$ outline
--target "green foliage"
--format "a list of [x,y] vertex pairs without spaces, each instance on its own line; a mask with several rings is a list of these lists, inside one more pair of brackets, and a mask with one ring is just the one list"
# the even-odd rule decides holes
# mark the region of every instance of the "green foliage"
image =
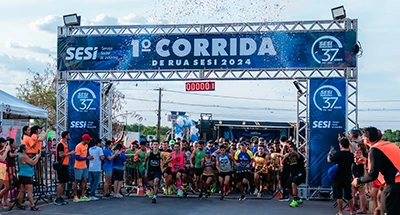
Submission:
[[[141,135],[143,135],[147,137],[147,135],[156,135],[157,133],[157,126],[146,126],[142,124],[140,124],[134,123],[136,124],[131,124],[126,126],[127,131],[134,132],[139,132],[139,124],[140,126],[140,131]],[[165,134],[171,129],[167,126],[161,126],[160,131],[161,135],[161,141],[163,141],[165,140],[167,135]]]
[[384,135],[383,133],[382,139],[388,141],[395,143],[398,145],[400,145],[400,130],[393,131],[390,129],[386,130],[385,129]]
[[[33,71],[29,69],[29,73],[31,73],[33,77],[30,79],[26,79],[26,82],[16,87],[17,91],[17,96],[18,98],[38,107],[48,110],[48,122],[50,126],[54,129],[56,124],[56,94],[55,83],[56,63],[54,58],[52,63],[48,63],[46,69],[42,72]],[[35,120],[35,124],[45,126],[46,122],[46,118],[41,120]]]

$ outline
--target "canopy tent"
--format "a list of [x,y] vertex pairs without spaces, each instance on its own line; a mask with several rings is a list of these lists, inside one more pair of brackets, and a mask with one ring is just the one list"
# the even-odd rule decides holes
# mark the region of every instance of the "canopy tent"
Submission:
[[40,119],[45,119],[49,116],[47,110],[44,110],[19,99],[1,90],[0,91],[0,119],[37,119],[42,118]]

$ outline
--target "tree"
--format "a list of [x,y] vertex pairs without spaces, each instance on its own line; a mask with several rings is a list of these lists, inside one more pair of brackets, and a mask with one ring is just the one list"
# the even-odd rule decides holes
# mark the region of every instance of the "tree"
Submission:
[[[30,74],[33,76],[31,79],[26,79],[26,82],[16,87],[17,91],[17,96],[18,98],[38,107],[42,108],[48,111],[48,122],[50,127],[55,128],[56,122],[56,92],[55,85],[56,63],[54,58],[52,63],[48,63],[47,66],[43,72],[39,72],[28,69]],[[35,124],[37,124],[41,126],[45,126],[47,120],[43,119],[41,120],[35,120]]]
[[399,145],[400,143],[400,130],[392,131],[391,129],[387,129],[386,131],[385,129],[384,135],[383,133],[382,139],[388,141],[393,142]]

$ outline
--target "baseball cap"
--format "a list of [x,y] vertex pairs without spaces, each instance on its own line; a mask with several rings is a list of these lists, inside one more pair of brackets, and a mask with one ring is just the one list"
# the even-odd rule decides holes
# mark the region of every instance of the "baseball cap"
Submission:
[[89,134],[85,134],[82,136],[82,140],[90,140],[88,141],[92,140],[92,139]]
[[211,154],[211,151],[210,150],[206,150],[205,153],[207,154]]
[[7,140],[3,138],[0,138],[0,143],[7,142]]
[[169,145],[174,145],[176,143],[175,140],[170,140]]
[[241,142],[240,145],[243,146],[247,146],[246,142]]

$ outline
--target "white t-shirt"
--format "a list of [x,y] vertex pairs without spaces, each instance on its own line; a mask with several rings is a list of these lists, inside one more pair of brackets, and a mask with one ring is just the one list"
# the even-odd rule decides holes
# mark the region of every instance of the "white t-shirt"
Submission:
[[89,161],[89,171],[92,172],[101,172],[102,160],[101,162],[100,156],[104,156],[103,151],[100,147],[96,146],[94,146],[89,149],[89,155],[94,157],[94,159]]

